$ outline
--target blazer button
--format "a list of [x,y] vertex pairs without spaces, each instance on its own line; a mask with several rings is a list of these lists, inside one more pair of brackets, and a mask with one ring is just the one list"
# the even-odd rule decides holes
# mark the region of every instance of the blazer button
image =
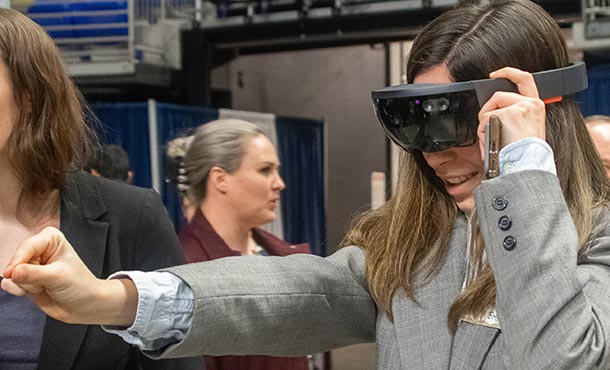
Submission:
[[504,197],[500,196],[497,196],[493,198],[492,203],[493,208],[497,210],[498,211],[504,210],[507,206],[508,202]]
[[514,249],[515,248],[517,244],[517,240],[511,235],[510,235],[506,237],[505,238],[503,242],[503,247],[507,250],[509,251]]
[[498,226],[501,230],[506,231],[510,229],[512,225],[512,223],[511,219],[507,216],[503,216],[499,219],[498,224]]

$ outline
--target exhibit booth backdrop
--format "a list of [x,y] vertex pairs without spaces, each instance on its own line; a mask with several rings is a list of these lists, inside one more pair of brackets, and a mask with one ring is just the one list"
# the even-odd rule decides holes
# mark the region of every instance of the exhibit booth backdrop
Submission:
[[175,185],[170,181],[165,181],[166,143],[176,137],[186,135],[199,125],[220,118],[242,118],[253,122],[265,130],[276,145],[281,164],[280,173],[287,185],[281,196],[281,208],[275,223],[265,228],[291,243],[309,242],[314,254],[326,256],[326,237],[324,197],[324,133],[323,121],[279,116],[268,114],[168,104],[150,100],[142,103],[109,103],[93,104],[92,109],[100,122],[100,135],[103,142],[121,145],[129,153],[131,169],[134,173],[134,185],[153,188],[159,192],[177,231],[185,224],[181,212],[181,203]]
[[610,115],[610,65],[598,65],[588,69],[587,73],[588,77],[588,88],[582,92],[578,94],[578,98],[583,116],[596,115]]

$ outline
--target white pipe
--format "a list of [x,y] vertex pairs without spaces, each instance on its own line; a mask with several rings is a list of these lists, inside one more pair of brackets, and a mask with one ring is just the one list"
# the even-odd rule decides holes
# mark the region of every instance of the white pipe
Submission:
[[160,173],[159,148],[158,131],[158,126],[157,107],[156,100],[152,99],[148,99],[148,124],[149,138],[150,154],[151,178],[152,188],[160,194],[162,194],[162,183]]

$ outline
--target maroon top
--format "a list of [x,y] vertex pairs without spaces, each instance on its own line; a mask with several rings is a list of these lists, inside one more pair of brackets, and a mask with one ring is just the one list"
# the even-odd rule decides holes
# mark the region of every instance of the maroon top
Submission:
[[[187,226],[180,234],[179,237],[187,263],[191,263],[205,261],[232,256],[240,256],[239,252],[232,250],[214,230],[199,208]],[[306,357],[278,357],[253,355],[251,356],[203,356],[206,370],[308,370],[308,361]],[[269,255],[278,256],[284,256],[296,253],[310,253],[310,249],[308,244],[291,245],[269,233],[259,228],[253,228],[252,233],[253,238]]]

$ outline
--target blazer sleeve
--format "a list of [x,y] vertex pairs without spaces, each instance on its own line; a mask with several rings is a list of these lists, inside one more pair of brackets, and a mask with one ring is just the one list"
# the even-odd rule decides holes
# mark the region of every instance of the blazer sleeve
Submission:
[[231,257],[168,269],[192,286],[195,300],[195,307],[192,325],[183,341],[164,350],[160,357],[174,357],[200,355],[238,355],[255,354],[279,356],[295,356],[324,351],[335,347],[375,341],[376,307],[369,293],[364,274],[364,251],[357,247],[347,247],[326,258],[304,254],[297,254],[285,257]]
[[607,208],[600,211],[584,252],[579,256],[578,236],[556,176],[545,171],[522,171],[483,182],[476,192],[476,205],[486,250],[496,282],[496,308],[504,341],[504,359],[509,369],[610,369],[610,228]]
[[[136,231],[137,235],[135,251],[135,269],[149,271],[182,264],[184,260],[176,234],[158,194],[152,190],[147,190],[142,202]],[[203,367],[201,358],[185,358],[166,360],[154,360],[137,351],[139,368],[149,370],[201,370]]]

